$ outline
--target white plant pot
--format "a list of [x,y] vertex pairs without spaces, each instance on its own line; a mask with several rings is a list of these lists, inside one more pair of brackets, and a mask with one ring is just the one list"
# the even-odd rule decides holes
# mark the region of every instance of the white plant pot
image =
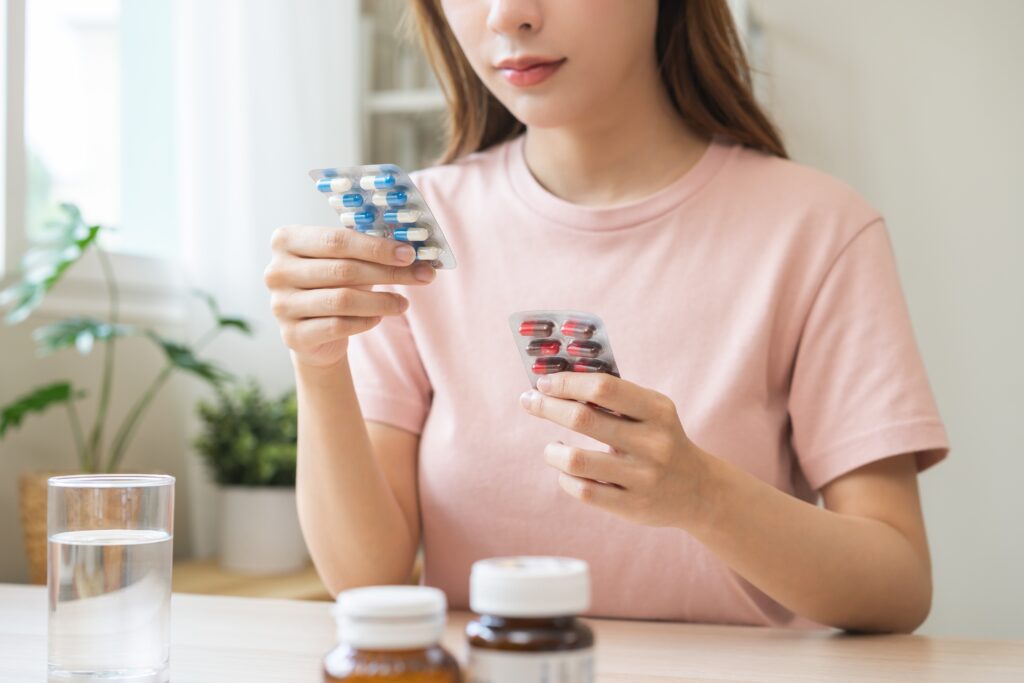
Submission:
[[221,491],[221,561],[223,568],[247,574],[279,574],[297,571],[307,565],[309,557],[300,529],[297,511],[295,489],[286,487],[262,487],[222,486]]

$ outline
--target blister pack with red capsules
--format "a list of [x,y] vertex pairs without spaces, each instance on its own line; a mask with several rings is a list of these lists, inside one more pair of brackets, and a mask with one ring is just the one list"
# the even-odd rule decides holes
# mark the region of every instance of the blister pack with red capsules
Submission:
[[585,312],[562,310],[535,310],[515,313],[510,316],[509,323],[531,384],[535,389],[539,376],[566,371],[594,373],[606,373],[619,377],[619,371],[613,354],[605,325],[598,316]]
[[456,268],[456,260],[441,228],[421,194],[408,175],[394,163],[340,168],[315,169],[309,172],[315,183],[316,189],[327,196],[328,204],[336,211],[343,226],[371,236],[409,243],[416,251],[416,260],[429,263],[440,270]]

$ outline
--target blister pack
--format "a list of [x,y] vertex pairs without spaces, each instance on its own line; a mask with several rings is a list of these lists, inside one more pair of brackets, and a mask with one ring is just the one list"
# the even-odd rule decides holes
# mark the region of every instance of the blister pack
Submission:
[[417,260],[431,263],[435,268],[450,269],[457,267],[455,257],[439,225],[422,196],[408,175],[393,163],[339,168],[314,169],[308,174],[313,178],[317,190],[327,195],[328,203],[338,214],[342,225],[368,235],[406,242],[416,249]]
[[510,316],[509,323],[531,384],[535,389],[537,379],[542,375],[565,371],[584,372],[602,372],[620,376],[613,354],[605,326],[598,316],[586,312],[558,310],[536,310],[515,313]]

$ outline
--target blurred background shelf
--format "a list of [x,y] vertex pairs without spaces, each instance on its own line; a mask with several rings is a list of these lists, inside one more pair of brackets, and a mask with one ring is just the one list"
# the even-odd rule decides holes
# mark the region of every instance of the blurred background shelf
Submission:
[[427,61],[405,22],[404,14],[408,5],[404,0],[363,0],[361,6],[361,52],[365,65],[363,87],[364,103],[362,133],[363,163],[395,163],[407,170],[421,169],[432,165],[442,153],[445,136],[445,100]]
[[379,114],[394,113],[412,113],[429,112],[434,110],[441,111],[446,104],[443,95],[436,87],[411,90],[395,90],[371,92],[367,99],[367,107],[371,112]]

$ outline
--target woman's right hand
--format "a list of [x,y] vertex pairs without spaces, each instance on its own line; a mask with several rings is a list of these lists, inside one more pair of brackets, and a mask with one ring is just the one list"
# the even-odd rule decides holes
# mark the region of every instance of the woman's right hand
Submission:
[[372,286],[378,284],[422,285],[431,282],[435,276],[434,268],[428,263],[414,263],[415,253],[410,245],[392,240],[360,234],[354,230],[305,225],[289,225],[275,230],[271,239],[272,257],[264,273],[264,280],[271,293],[271,308],[278,321],[283,340],[292,352],[293,362],[316,367],[330,367],[343,360],[347,351],[348,337],[371,329],[386,315],[400,315],[408,306],[408,299],[396,293],[372,291]]

